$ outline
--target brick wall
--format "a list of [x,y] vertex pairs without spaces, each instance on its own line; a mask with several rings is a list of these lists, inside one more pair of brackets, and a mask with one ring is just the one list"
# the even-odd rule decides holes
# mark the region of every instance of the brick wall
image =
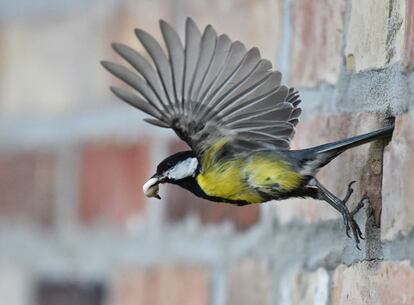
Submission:
[[[414,304],[414,143],[413,126],[414,0],[257,0],[203,1],[199,0],[39,1],[24,0],[0,4],[0,304],[17,305],[166,305],[251,305]],[[158,162],[170,153],[185,148],[171,132],[143,124],[140,113],[117,101],[107,88],[115,81],[97,62],[102,59],[118,60],[108,45],[115,40],[142,49],[132,34],[135,27],[146,29],[159,38],[158,19],[164,18],[183,31],[185,16],[193,16],[201,27],[208,23],[251,46],[256,45],[284,74],[284,80],[302,91],[304,113],[292,146],[302,148],[373,130],[384,125],[385,116],[396,116],[396,128],[392,142],[384,148],[384,143],[372,143],[345,153],[320,172],[320,180],[341,197],[351,179],[357,181],[351,203],[367,193],[372,202],[356,217],[367,235],[361,251],[355,249],[353,241],[346,238],[340,216],[325,203],[298,199],[241,208],[209,203],[175,187],[162,187],[162,201],[144,199],[140,188]]]

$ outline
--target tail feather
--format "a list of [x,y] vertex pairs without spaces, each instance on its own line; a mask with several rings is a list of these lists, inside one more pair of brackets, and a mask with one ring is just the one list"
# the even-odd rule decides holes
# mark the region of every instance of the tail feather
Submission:
[[375,131],[365,134],[349,138],[326,144],[303,150],[297,151],[299,153],[299,157],[303,174],[312,175],[320,168],[327,164],[340,154],[346,150],[378,139],[390,137],[392,135],[394,128],[394,124]]
[[340,151],[338,152],[340,153],[350,148],[351,148],[373,141],[377,139],[386,137],[391,136],[395,126],[388,126],[381,129],[365,134],[334,142],[322,145],[312,148],[313,151],[314,149],[317,153],[334,152]]

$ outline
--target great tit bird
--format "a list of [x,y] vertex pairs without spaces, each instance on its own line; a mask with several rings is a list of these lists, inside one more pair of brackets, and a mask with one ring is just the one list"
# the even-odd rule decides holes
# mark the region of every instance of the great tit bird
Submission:
[[141,29],[136,29],[135,34],[154,63],[149,62],[144,56],[128,46],[117,43],[112,44],[113,49],[137,71],[131,70],[118,64],[102,60],[102,65],[111,73],[134,89],[133,91],[111,86],[111,91],[122,100],[149,115],[145,121],[156,126],[173,129],[178,136],[188,144],[191,150],[177,153],[168,157],[159,164],[155,173],[142,187],[146,196],[159,198],[159,184],[168,183],[176,184],[198,196],[213,201],[233,204],[241,206],[294,197],[309,197],[325,201],[342,214],[348,237],[351,230],[357,246],[363,236],[354,216],[368,199],[364,197],[354,210],[350,211],[346,204],[352,193],[352,182],[348,186],[347,193],[344,199],[340,199],[324,187],[315,177],[318,170],[347,149],[393,134],[393,126],[388,127],[366,134],[302,150],[289,150],[290,145],[301,111],[298,92],[281,84],[281,72],[272,70],[272,62],[261,58],[259,50],[255,48],[248,49],[239,41],[232,41],[226,34],[218,35],[210,24],[201,33],[191,18],[186,19],[184,46],[175,30],[161,19],[160,26],[167,53],[153,37]]

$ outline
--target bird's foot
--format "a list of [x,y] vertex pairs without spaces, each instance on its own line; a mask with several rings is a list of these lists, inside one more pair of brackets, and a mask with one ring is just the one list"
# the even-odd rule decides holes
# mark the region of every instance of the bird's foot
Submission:
[[348,208],[345,203],[349,198],[348,194],[353,192],[351,185],[355,182],[351,182],[348,187],[348,191],[344,201],[342,201],[343,210],[342,214],[344,222],[346,229],[346,233],[349,238],[351,238],[350,232],[352,229],[352,234],[356,244],[356,246],[360,251],[361,249],[359,245],[361,238],[363,241],[364,237],[363,234],[358,224],[355,220],[354,217],[359,211],[368,201],[368,197],[364,196],[359,202],[357,206],[350,212]]
[[368,197],[363,197],[355,208],[351,212],[346,204],[354,191],[352,187],[355,181],[350,182],[345,196],[342,200],[333,194],[328,190],[315,178],[313,178],[310,183],[310,187],[315,187],[317,190],[317,199],[323,200],[330,204],[334,208],[339,212],[340,212],[343,218],[347,236],[351,238],[350,232],[352,231],[352,234],[356,244],[356,247],[361,251],[359,244],[361,239],[365,239],[360,228],[354,218],[354,217],[363,206],[368,201]]

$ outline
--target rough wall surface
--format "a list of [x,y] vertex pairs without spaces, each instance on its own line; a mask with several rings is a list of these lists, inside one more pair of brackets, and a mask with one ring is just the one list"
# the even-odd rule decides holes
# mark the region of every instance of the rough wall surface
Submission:
[[[265,305],[414,304],[414,73],[414,0],[320,0],[255,0],[205,1],[197,0],[77,1],[21,1],[0,4],[0,299],[2,304],[15,305],[130,305],[187,305]],[[333,193],[343,196],[350,181],[357,180],[351,203],[355,204],[366,193],[372,201],[357,217],[366,237],[360,252],[347,237],[340,216],[326,204],[318,201],[297,199],[242,208],[208,203],[174,187],[162,188],[162,201],[145,200],[140,187],[159,161],[172,152],[183,148],[171,132],[144,125],[141,114],[117,101],[107,88],[115,80],[97,64],[102,58],[118,60],[108,46],[113,41],[123,42],[143,50],[132,34],[135,27],[140,27],[160,38],[157,21],[162,17],[182,30],[185,16],[192,16],[202,27],[208,23],[251,46],[258,46],[284,75],[284,80],[301,91],[304,112],[293,144],[295,148],[302,148],[373,130],[383,126],[385,117],[396,116],[396,129],[391,143],[377,142],[348,151],[320,172],[319,178]]]

